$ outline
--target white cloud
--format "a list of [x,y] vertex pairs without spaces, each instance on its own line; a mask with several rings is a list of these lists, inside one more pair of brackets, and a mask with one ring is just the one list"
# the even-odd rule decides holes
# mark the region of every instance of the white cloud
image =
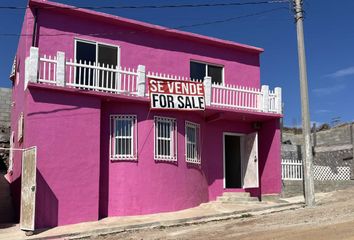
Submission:
[[344,68],[336,71],[332,73],[326,75],[325,77],[335,78],[347,76],[354,75],[354,66],[349,67],[345,68]]
[[314,112],[318,114],[324,114],[333,112],[331,110],[323,109],[319,109]]
[[345,85],[335,85],[335,86],[320,88],[313,89],[313,91],[316,95],[321,96],[328,95],[339,92],[344,89],[345,89]]

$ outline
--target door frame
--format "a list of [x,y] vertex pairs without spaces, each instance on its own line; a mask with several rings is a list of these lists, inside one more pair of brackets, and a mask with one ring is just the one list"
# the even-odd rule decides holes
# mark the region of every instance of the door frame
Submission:
[[225,160],[225,137],[228,136],[239,136],[240,138],[240,146],[241,170],[240,174],[241,174],[241,187],[243,190],[243,170],[242,172],[243,166],[243,160],[242,162],[244,155],[244,136],[247,134],[239,133],[227,132],[223,132],[223,137],[222,135],[223,141],[223,189],[227,189],[226,186],[226,172],[225,165],[226,167]]

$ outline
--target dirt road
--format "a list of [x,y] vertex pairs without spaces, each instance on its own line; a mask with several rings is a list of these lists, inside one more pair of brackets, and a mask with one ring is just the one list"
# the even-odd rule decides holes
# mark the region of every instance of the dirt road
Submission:
[[245,216],[244,218],[194,225],[161,229],[152,229],[134,232],[129,232],[106,236],[91,238],[97,240],[130,239],[204,239],[257,239],[299,239],[303,240],[312,239],[354,239],[354,188],[335,192],[329,194],[319,202],[318,200],[316,208],[304,208],[271,214],[256,216]]

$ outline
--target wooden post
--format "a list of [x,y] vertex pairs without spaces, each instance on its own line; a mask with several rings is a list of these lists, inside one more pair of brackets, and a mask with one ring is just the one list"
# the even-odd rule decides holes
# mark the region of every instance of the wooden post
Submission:
[[205,93],[205,102],[206,106],[210,106],[211,105],[212,93],[212,81],[211,77],[207,76],[204,77],[204,83],[203,81]]
[[56,77],[56,85],[64,87],[65,85],[65,53],[63,52],[58,51],[57,54],[57,60]]
[[146,75],[145,66],[143,65],[138,65],[137,74],[138,72],[137,84],[137,88],[138,96],[145,96],[146,80]]

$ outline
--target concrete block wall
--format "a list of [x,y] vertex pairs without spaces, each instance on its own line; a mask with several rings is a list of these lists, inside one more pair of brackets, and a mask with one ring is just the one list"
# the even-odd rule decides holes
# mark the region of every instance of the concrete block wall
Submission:
[[[313,146],[313,151],[314,155],[313,162],[314,166],[321,166],[330,167],[334,173],[338,167],[351,167],[351,181],[328,180],[324,181],[315,180],[315,190],[318,192],[324,192],[348,188],[346,187],[354,185],[354,168],[352,135],[351,124],[345,124],[347,125],[340,126],[327,130],[316,132],[316,135],[312,134],[311,138]],[[282,159],[302,159],[302,134],[296,134],[289,132],[283,133],[282,140],[286,144],[282,144]],[[303,185],[302,181],[291,181],[287,180],[283,182],[283,196],[290,196],[299,195],[303,194]]]
[[[330,129],[317,132],[316,133],[316,146],[329,146],[338,145],[351,144],[352,137],[351,134],[351,123],[336,127]],[[291,142],[291,145],[302,145],[303,140],[302,139],[302,134],[297,134],[290,132],[283,132],[282,135],[282,139],[283,143],[289,141]],[[313,134],[312,132],[311,137],[312,142],[314,142],[314,132]],[[354,125],[353,128],[354,130]]]
[[10,118],[11,102],[11,98],[12,92],[10,88],[0,88],[0,126],[5,127],[10,127]]
[[[12,93],[11,89],[7,88],[0,88],[0,147],[7,148],[9,147],[10,129],[10,123],[11,99]],[[0,171],[6,171],[8,166],[8,159],[9,151],[4,150],[0,150]]]

